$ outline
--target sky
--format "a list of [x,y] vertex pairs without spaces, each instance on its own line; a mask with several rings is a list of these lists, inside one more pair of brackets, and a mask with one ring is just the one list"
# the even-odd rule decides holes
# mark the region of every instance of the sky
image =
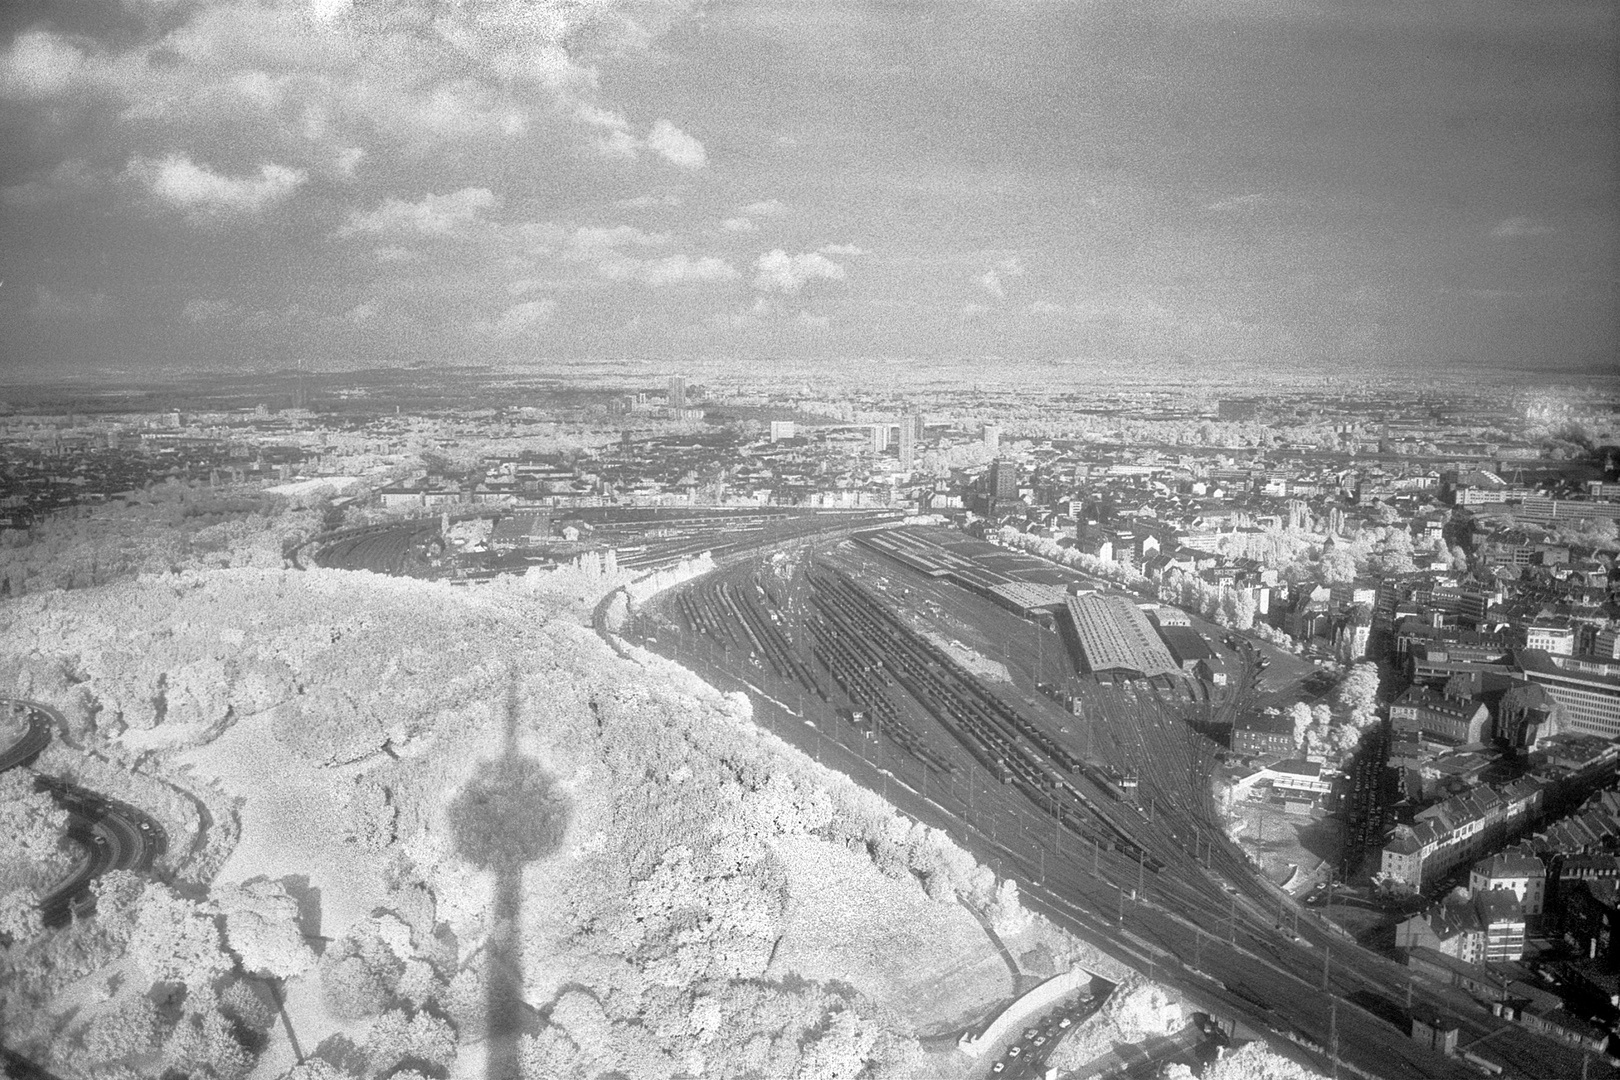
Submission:
[[1003,369],[1055,360],[1129,370],[1520,370],[1532,377],[1574,368],[1618,372],[1617,5],[1550,0],[566,0],[15,0],[0,7],[0,365],[5,376],[477,364],[543,369],[571,360],[708,361],[760,373],[785,364],[854,368],[882,359]]

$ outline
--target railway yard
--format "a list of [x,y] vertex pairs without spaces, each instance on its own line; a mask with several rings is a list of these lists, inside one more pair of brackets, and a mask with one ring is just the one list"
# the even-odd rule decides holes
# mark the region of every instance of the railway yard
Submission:
[[504,511],[452,515],[451,521],[541,516],[555,536],[510,550],[453,551],[444,543],[439,517],[417,517],[346,529],[314,539],[304,560],[322,567],[411,576],[475,579],[522,571],[530,565],[564,563],[587,551],[613,551],[617,566],[632,571],[665,565],[707,552],[717,560],[763,546],[781,545],[831,531],[871,527],[898,519],[898,512],[887,510],[845,511],[809,511],[775,507],[737,508],[582,507],[558,513],[541,510],[517,515]]
[[[1262,652],[1248,647],[1228,653],[1231,684],[1218,694],[1186,675],[1107,679],[1085,671],[1061,622],[1020,607],[1019,580],[1051,588],[1080,577],[1045,563],[1023,578],[1018,563],[976,550],[958,534],[909,527],[780,551],[764,550],[657,596],[630,619],[625,636],[753,699],[756,720],[922,821],[943,829],[1001,875],[1018,880],[1025,904],[1077,932],[1244,1034],[1268,1037],[1327,1074],[1402,1077],[1478,1076],[1478,1066],[1414,1043],[1400,1022],[1409,987],[1458,1025],[1463,1047],[1488,1039],[1475,1056],[1523,1077],[1615,1075],[1609,1065],[1481,1011],[1462,993],[1410,978],[1407,968],[1364,948],[1260,874],[1226,836],[1209,784],[1221,747],[1207,735],[1275,690],[1260,683]],[[1218,651],[1224,632],[1194,621]]]

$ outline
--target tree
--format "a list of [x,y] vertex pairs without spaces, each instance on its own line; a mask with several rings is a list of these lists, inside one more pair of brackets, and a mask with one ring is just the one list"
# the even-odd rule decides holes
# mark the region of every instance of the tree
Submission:
[[298,919],[298,906],[280,881],[257,880],[238,886],[225,886],[214,889],[213,898],[224,918],[226,941],[246,971],[265,974],[278,979],[288,979],[300,974],[315,962],[315,955],[304,940]]
[[1614,519],[1580,519],[1558,522],[1551,533],[1558,542],[1601,550],[1614,550],[1620,546],[1620,532]]
[[1352,552],[1341,546],[1336,545],[1323,553],[1319,570],[1322,581],[1327,584],[1348,584],[1355,580],[1357,573],[1356,561]]
[[92,1063],[100,1065],[145,1053],[153,1048],[157,1039],[159,1019],[155,1005],[144,995],[131,995],[112,1008],[99,1012],[83,1032],[83,1043]]
[[154,982],[180,982],[195,992],[211,987],[213,981],[232,967],[232,961],[222,950],[219,931],[210,912],[199,905],[174,893],[169,887],[158,882],[148,882],[142,894],[128,951]]
[[357,1080],[355,1074],[331,1064],[318,1057],[308,1057],[301,1063],[296,1065],[282,1076],[280,1080]]
[[37,896],[33,890],[19,887],[0,896],[0,943],[12,943],[30,938],[43,927]]
[[448,1069],[456,1054],[456,1034],[444,1019],[419,1010],[413,1016],[398,1008],[386,1012],[377,1019],[367,1034],[364,1045],[370,1070],[375,1075],[389,1076],[391,1071],[408,1062],[424,1064],[436,1069]]
[[113,870],[105,873],[90,886],[96,901],[98,927],[116,942],[126,943],[135,930],[141,901],[146,885],[145,881],[133,872],[125,870]]
[[238,1040],[233,1023],[215,1008],[211,1007],[205,1011],[185,1013],[166,1039],[162,1048],[162,1062],[167,1069],[195,1080],[238,1080],[251,1070],[255,1059]]
[[0,850],[7,854],[0,862],[0,894],[19,888],[36,888],[47,884],[49,879],[65,870],[68,864],[62,844],[69,817],[48,793],[34,790],[32,773],[16,768],[0,775]]
[[1380,680],[1379,672],[1376,663],[1364,661],[1354,665],[1336,691],[1337,702],[1349,712],[1349,722],[1357,727],[1364,726],[1376,719],[1376,709]]
[[323,1000],[329,1011],[341,1019],[358,1019],[379,1014],[392,1000],[405,966],[370,923],[366,923],[330,945],[319,960]]
[[1314,721],[1311,707],[1303,701],[1292,703],[1289,714],[1293,724],[1294,734],[1294,739],[1296,746],[1303,743],[1307,730]]

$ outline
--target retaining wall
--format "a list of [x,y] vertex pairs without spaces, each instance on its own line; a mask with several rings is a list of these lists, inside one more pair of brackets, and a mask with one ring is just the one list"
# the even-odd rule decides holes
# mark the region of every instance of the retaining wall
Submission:
[[1023,1026],[1027,1020],[1043,1012],[1061,999],[1090,985],[1094,974],[1083,967],[1076,966],[1063,973],[1049,978],[1014,1001],[979,1035],[964,1034],[957,1044],[966,1053],[976,1056]]

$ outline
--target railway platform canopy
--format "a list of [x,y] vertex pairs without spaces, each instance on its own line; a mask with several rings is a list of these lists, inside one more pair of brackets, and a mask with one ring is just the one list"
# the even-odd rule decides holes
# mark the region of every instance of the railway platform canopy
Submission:
[[1065,602],[1065,611],[1074,629],[1084,667],[1092,673],[1131,677],[1147,677],[1178,673],[1180,669],[1155,629],[1131,597],[1120,595],[1094,594],[1069,597]]

